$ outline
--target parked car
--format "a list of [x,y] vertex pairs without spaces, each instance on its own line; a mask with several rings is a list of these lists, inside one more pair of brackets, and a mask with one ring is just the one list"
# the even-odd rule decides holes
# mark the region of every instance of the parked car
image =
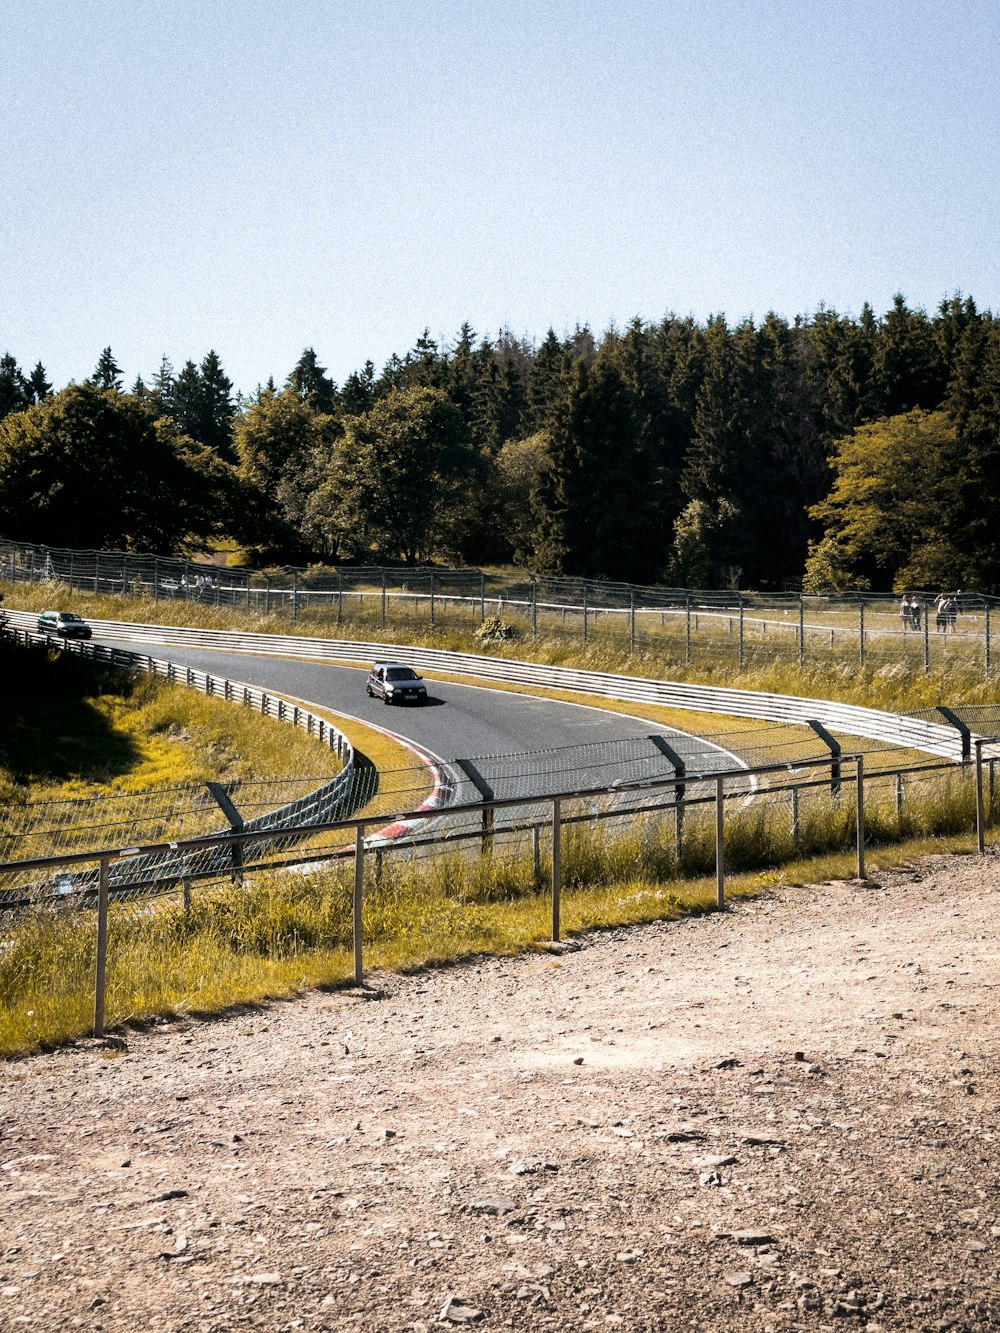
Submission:
[[92,630],[81,617],[74,613],[66,611],[44,611],[38,618],[38,630],[43,633],[54,634],[70,638],[90,639],[92,635]]
[[369,697],[380,696],[385,704],[412,702],[423,703],[427,701],[427,691],[421,677],[408,666],[395,663],[374,663],[367,680],[366,690]]

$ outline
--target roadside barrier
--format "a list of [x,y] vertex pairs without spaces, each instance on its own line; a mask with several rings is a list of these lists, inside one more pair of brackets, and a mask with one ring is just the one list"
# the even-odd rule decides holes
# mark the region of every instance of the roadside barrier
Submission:
[[[211,785],[232,830],[225,848],[212,845],[201,862],[179,850],[181,843],[171,843],[155,855],[120,854],[108,887],[119,891],[165,880],[189,879],[193,876],[240,869],[241,842],[232,836],[239,833],[252,834],[283,830],[292,825],[296,830],[343,816],[351,807],[355,785],[355,753],[348,738],[324,718],[304,706],[241,681],[236,681],[149,656],[91,641],[56,640],[59,650],[98,662],[147,673],[192,688],[207,696],[246,706],[263,716],[300,728],[335,752],[342,765],[340,772],[328,782],[294,800],[243,823],[216,783]],[[6,632],[23,646],[52,644],[52,637],[17,628]],[[0,906],[11,905],[25,895],[23,886],[0,890]],[[80,882],[73,887],[82,891],[94,886]]]
[[[959,729],[946,720],[938,723],[880,710],[826,700],[641,678],[543,665],[504,658],[380,643],[227,631],[200,630],[169,626],[90,620],[95,635],[105,638],[262,655],[294,656],[312,660],[364,665],[398,655],[422,670],[498,682],[585,693],[605,698],[778,722],[810,725],[816,721],[827,731],[869,738],[958,761],[970,756]],[[37,614],[7,611],[11,623],[26,629],[37,623]]]

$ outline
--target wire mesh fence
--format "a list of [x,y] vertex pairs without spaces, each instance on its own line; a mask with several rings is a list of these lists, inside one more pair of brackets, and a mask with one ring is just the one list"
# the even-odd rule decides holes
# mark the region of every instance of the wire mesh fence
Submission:
[[[267,841],[267,855],[251,856],[249,845],[266,841],[259,831],[165,847],[129,849],[140,856],[177,854],[182,872],[141,898],[115,895],[115,869],[134,858],[110,852],[96,854],[96,882],[77,878],[72,892],[53,901],[28,900],[4,916],[0,952],[0,990],[10,1011],[42,1030],[59,1004],[60,1022],[98,1030],[138,1013],[196,1003],[220,984],[239,990],[248,975],[300,973],[306,959],[318,951],[327,959],[325,975],[361,982],[365,957],[428,946],[443,935],[475,947],[490,938],[490,917],[518,902],[528,906],[536,938],[560,939],[562,931],[602,919],[642,919],[684,899],[684,884],[715,873],[715,906],[724,906],[727,876],[778,866],[792,858],[856,847],[858,875],[865,875],[865,849],[906,836],[963,832],[996,819],[996,794],[979,741],[974,764],[943,763],[865,776],[862,762],[853,755],[841,790],[832,792],[821,761],[802,764],[795,787],[768,786],[764,770],[720,771],[692,784],[660,777],[625,790],[606,788],[497,800],[434,814],[410,811],[395,820],[395,836],[363,818],[310,830],[308,846],[302,829],[285,829]],[[242,846],[241,863],[213,866],[201,857]],[[433,861],[418,856],[420,845],[434,846]]]
[[778,661],[829,663],[852,661],[877,668],[901,665],[928,673],[963,667],[990,677],[996,645],[996,610],[1000,600],[982,593],[945,589],[914,590],[905,601],[891,594],[800,595],[796,593],[683,589],[471,570],[361,566],[254,571],[157,556],[75,551],[0,541],[0,582],[50,584],[67,592],[136,597],[147,603],[222,608],[297,625],[301,632],[329,633],[334,626],[366,636],[377,631],[417,634],[448,629],[470,635],[494,624],[495,635],[526,641],[553,636],[618,652],[650,651],[670,662],[696,666],[723,662],[743,671]]

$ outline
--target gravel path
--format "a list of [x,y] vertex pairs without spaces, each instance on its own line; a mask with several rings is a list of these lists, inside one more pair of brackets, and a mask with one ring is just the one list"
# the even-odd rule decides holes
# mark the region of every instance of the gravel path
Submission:
[[589,936],[578,951],[482,961],[405,978],[374,976],[365,992],[320,993],[214,1022],[181,1021],[128,1033],[123,1051],[91,1043],[0,1067],[0,1329],[175,1330],[421,1330],[448,1327],[581,1330],[996,1329],[1000,1324],[1000,1195],[997,1166],[1000,857],[933,859],[876,881],[785,889],[724,914]]

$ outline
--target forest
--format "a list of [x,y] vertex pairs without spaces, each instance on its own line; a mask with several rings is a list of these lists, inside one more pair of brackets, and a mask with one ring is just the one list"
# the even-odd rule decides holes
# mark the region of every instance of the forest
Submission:
[[255,565],[375,563],[517,564],[537,572],[689,587],[828,590],[958,586],[996,593],[1000,580],[1000,321],[961,293],[942,300],[935,313],[910,308],[901,294],[880,317],[867,304],[856,318],[822,307],[808,317],[697,321],[672,315],[595,334],[585,325],[560,338],[551,328],[538,345],[508,332],[480,338],[467,323],[442,347],[425,330],[408,353],[391,356],[379,372],[370,360],[337,385],[309,347],[283,379],[237,394],[215,350],[175,371],[166,356],[149,383],[138,377],[129,388],[109,346],[88,379],[55,392],[40,361],[27,373],[8,352],[0,361],[0,537],[54,545],[170,554],[233,541]]

